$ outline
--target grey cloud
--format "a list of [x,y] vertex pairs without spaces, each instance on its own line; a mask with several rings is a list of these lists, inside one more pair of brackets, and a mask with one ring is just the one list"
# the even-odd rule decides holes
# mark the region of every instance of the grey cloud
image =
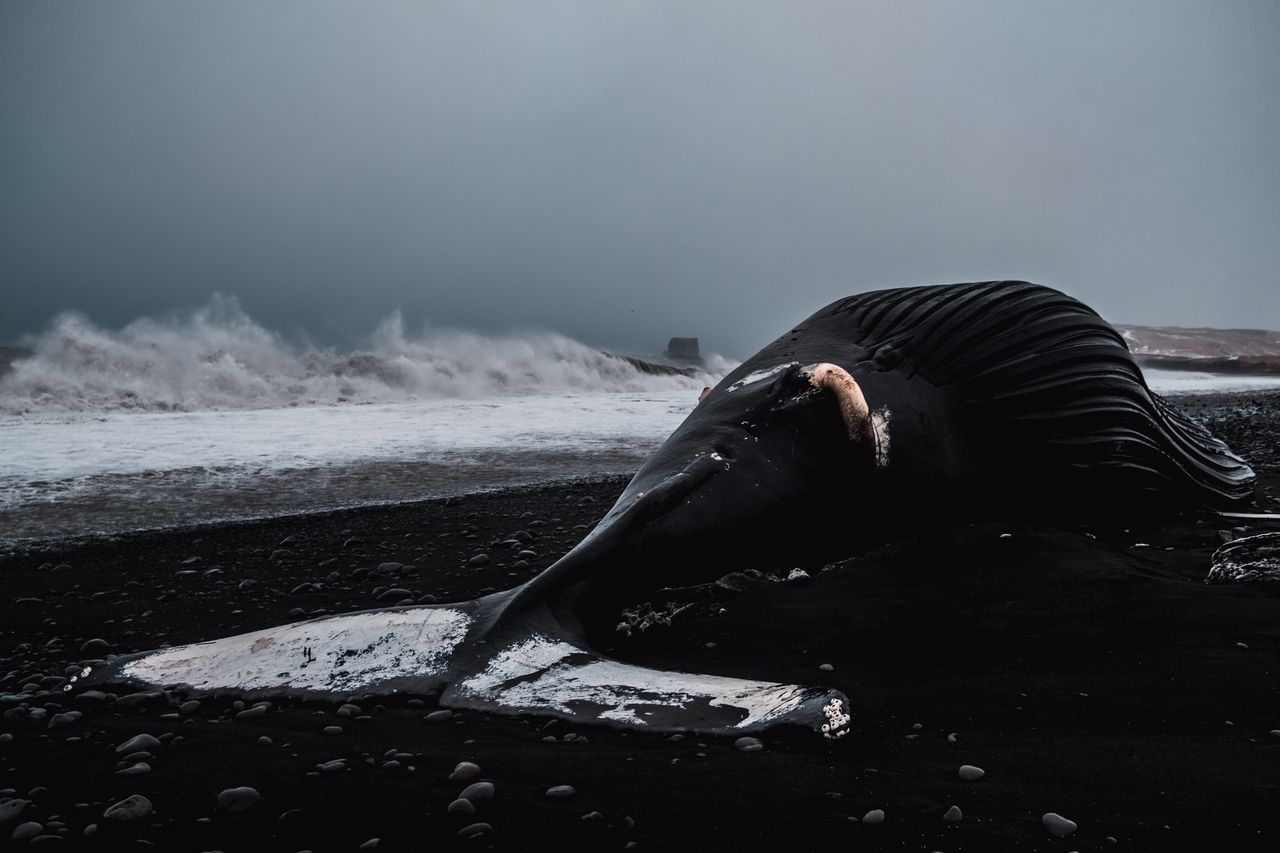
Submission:
[[700,334],[706,348],[745,355],[820,304],[859,289],[999,277],[1032,278],[1072,292],[1118,322],[1280,327],[1280,173],[1273,161],[1280,144],[1280,59],[1270,43],[1280,26],[1274,3],[640,3],[20,2],[0,5],[0,262],[5,291],[0,340],[41,328],[55,311],[76,308],[107,324],[204,302],[213,291],[232,293],[264,324],[338,338],[364,331],[398,305],[410,321],[491,329],[543,325],[607,347],[653,352],[671,334]]

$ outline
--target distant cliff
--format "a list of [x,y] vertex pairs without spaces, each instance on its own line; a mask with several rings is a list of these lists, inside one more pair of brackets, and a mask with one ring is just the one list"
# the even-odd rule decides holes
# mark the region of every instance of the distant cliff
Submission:
[[1121,331],[1136,359],[1141,365],[1155,368],[1239,374],[1280,374],[1280,332],[1268,330],[1122,326]]

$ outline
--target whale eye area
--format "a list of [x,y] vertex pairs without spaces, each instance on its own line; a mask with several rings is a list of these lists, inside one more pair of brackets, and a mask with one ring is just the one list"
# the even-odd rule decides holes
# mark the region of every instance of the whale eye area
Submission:
[[771,396],[778,400],[784,405],[806,397],[811,397],[819,393],[819,389],[814,387],[809,375],[796,368],[780,374],[774,381],[771,390]]
[[878,371],[884,371],[893,370],[901,366],[905,358],[903,352],[891,344],[886,344],[876,349],[872,359]]

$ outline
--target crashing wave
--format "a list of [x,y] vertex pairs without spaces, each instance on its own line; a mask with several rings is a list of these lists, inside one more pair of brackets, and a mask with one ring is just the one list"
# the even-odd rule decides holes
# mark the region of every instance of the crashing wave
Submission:
[[603,352],[555,332],[539,331],[491,335],[455,330],[432,329],[409,335],[397,310],[374,330],[365,348],[347,351],[292,343],[249,317],[232,297],[215,297],[210,304],[180,319],[138,319],[118,331],[102,329],[79,314],[63,314],[0,379],[0,411],[6,414],[243,409],[346,403],[389,403],[448,398],[481,399],[494,396],[586,392],[698,391],[734,367],[732,363],[713,355],[702,368],[673,368]]

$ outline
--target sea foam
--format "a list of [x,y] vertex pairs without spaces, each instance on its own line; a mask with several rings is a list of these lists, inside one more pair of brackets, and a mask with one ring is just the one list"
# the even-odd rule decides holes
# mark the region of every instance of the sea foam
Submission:
[[528,331],[492,335],[431,327],[415,334],[408,332],[398,310],[379,324],[361,348],[345,350],[292,342],[248,316],[233,298],[220,296],[185,316],[137,319],[120,330],[107,330],[76,313],[64,314],[30,344],[31,354],[16,361],[11,371],[0,378],[0,414],[31,414],[229,410],[360,403],[390,403],[455,398],[474,399],[531,394],[698,390],[714,383],[734,364],[713,354],[702,367],[684,372],[653,373],[641,362],[609,354],[552,331]]

